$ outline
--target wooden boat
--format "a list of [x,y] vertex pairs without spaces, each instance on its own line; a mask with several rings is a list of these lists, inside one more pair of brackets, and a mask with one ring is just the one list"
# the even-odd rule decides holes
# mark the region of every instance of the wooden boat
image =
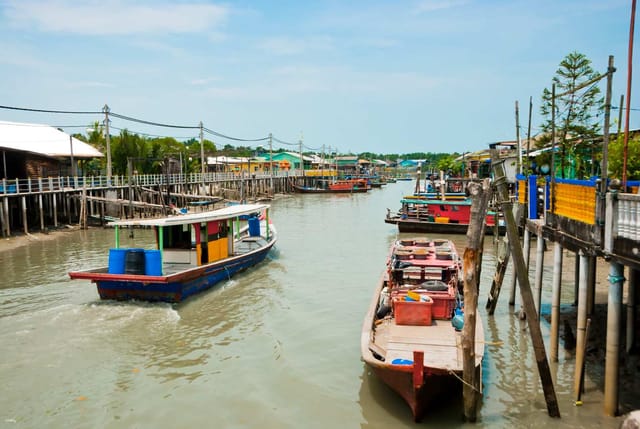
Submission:
[[295,192],[302,193],[363,193],[368,191],[366,184],[358,180],[346,179],[348,180],[324,181],[318,181],[318,186],[314,187],[309,187],[297,185],[293,185]]
[[[388,209],[384,223],[397,225],[399,232],[428,233],[455,234],[466,234],[471,216],[471,200],[441,200],[425,198],[406,197],[401,200],[401,209],[393,215]],[[496,228],[496,219],[498,222],[498,233],[502,235],[506,234],[506,225],[502,216],[494,211],[488,211],[485,221],[485,233],[494,235]]]
[[[180,302],[189,297],[210,288],[217,283],[262,261],[276,242],[276,231],[269,221],[269,206],[264,204],[238,204],[217,210],[151,219],[136,219],[115,221],[107,224],[114,227],[116,247],[109,251],[108,266],[69,273],[71,279],[87,279],[96,284],[101,299]],[[120,248],[120,229],[134,227],[154,228],[157,243],[154,249]],[[248,222],[241,227],[240,216],[250,215]],[[266,217],[260,219],[262,212]]]
[[[451,240],[431,240],[423,238],[396,241],[392,246],[385,269],[377,285],[363,323],[361,337],[361,358],[380,379],[405,400],[411,409],[415,421],[421,421],[436,396],[440,402],[448,398],[443,394],[447,389],[460,387],[463,368],[463,360],[460,330],[464,319],[459,308],[458,284],[461,280],[461,261]],[[475,366],[479,372],[484,352],[484,337],[481,320],[477,319],[475,342]]]

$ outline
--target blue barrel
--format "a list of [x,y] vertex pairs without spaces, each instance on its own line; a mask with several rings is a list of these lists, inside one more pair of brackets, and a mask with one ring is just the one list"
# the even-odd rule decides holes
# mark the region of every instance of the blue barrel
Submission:
[[156,276],[162,276],[162,267],[160,250],[144,250],[145,262],[145,275]]
[[255,217],[250,217],[248,220],[249,235],[252,236],[260,236],[260,222],[259,218]]
[[130,274],[145,275],[145,253],[144,249],[137,249],[129,249],[126,254],[125,261],[125,274]]
[[112,248],[109,251],[108,274],[123,274],[125,271],[125,257],[128,249]]

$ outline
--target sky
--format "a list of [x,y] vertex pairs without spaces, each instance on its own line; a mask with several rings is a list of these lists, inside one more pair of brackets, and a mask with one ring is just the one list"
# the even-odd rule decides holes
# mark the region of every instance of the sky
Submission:
[[[516,139],[515,102],[520,103],[520,138],[526,138],[530,96],[532,100],[532,136],[540,131],[540,98],[565,56],[574,50],[588,56],[595,71],[606,72],[609,54],[614,56],[613,105],[618,106],[621,95],[626,93],[631,0],[505,0],[309,1],[103,0],[0,0],[0,105],[32,109],[98,112],[106,105],[117,114],[154,123],[195,127],[202,121],[205,128],[233,138],[252,140],[274,135],[273,148],[297,149],[301,140],[305,149],[358,153],[466,152],[484,149],[491,143]],[[105,119],[101,114],[54,114],[0,109],[0,120],[41,123],[64,127],[67,132],[83,132],[88,124]],[[186,139],[198,136],[198,129],[159,127],[111,117],[112,135],[120,130]],[[634,80],[631,101],[631,129],[640,128],[638,39],[636,35]],[[245,142],[204,134],[218,145],[266,146],[268,141]],[[617,122],[618,110],[611,113]]]

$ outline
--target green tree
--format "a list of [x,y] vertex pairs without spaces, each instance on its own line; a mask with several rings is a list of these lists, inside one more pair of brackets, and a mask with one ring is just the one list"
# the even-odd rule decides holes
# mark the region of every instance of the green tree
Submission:
[[[556,113],[555,117],[556,139],[559,149],[560,172],[563,178],[571,170],[575,171],[576,177],[585,177],[592,173],[592,163],[597,161],[595,154],[599,152],[593,148],[594,141],[600,131],[600,127],[597,117],[603,109],[603,100],[600,96],[600,89],[594,84],[578,90],[575,89],[601,75],[592,69],[590,60],[584,55],[574,51],[567,55],[561,62],[552,80],[556,88],[556,97],[555,101]],[[546,137],[540,140],[541,147],[550,142],[552,123],[552,92],[549,88],[545,88],[542,96],[541,113],[545,120],[541,127]]]
[[[608,169],[610,173],[610,177],[621,179],[622,177],[624,144],[623,139],[624,135],[620,134],[616,140],[610,142],[608,151]],[[634,138],[630,138],[628,142],[627,159],[627,180],[640,180],[640,134],[637,134]]]

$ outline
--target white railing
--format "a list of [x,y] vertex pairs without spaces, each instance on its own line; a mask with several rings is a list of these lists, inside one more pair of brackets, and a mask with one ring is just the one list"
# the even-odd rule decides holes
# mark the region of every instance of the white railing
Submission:
[[270,173],[259,172],[251,173],[246,172],[230,173],[205,173],[173,174],[169,175],[163,174],[139,175],[128,176],[122,175],[112,175],[110,183],[106,176],[67,176],[40,178],[34,179],[30,178],[24,179],[1,179],[0,184],[0,195],[27,194],[82,189],[96,189],[114,187],[122,187],[130,185],[143,186],[210,183],[225,181],[290,177],[296,177],[301,175],[300,170],[293,170]]
[[616,236],[636,241],[640,241],[640,195],[630,194],[618,194],[618,206],[617,221],[618,227]]

